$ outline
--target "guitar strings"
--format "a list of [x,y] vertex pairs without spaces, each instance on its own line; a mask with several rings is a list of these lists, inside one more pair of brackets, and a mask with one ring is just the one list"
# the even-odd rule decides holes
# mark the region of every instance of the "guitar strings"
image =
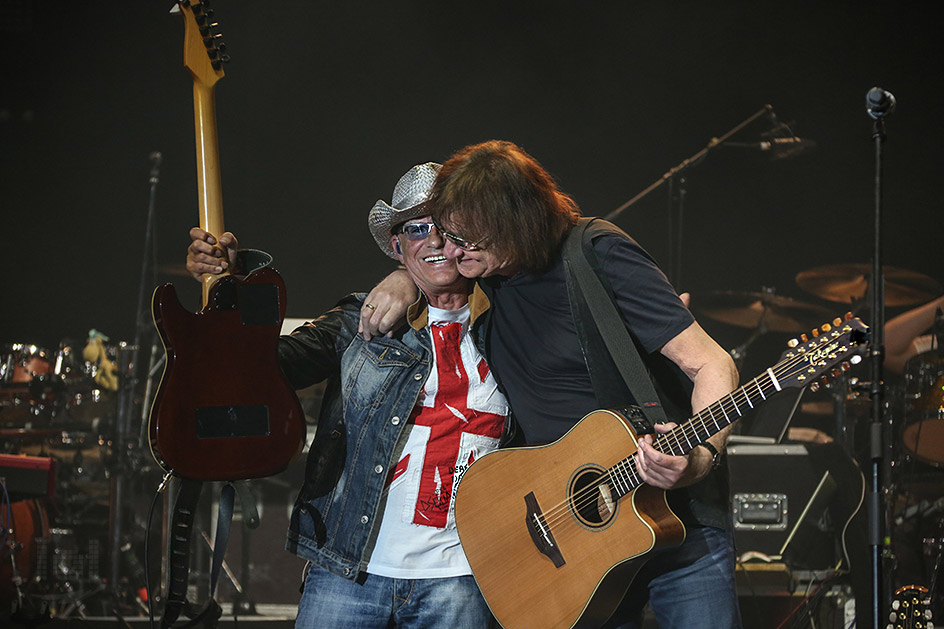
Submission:
[[[742,416],[741,408],[735,398],[736,393],[744,405],[754,408],[746,388],[752,384],[757,388],[756,396],[765,401],[768,393],[772,395],[779,390],[771,376],[771,371],[775,377],[793,377],[803,372],[808,353],[798,353],[789,358],[713,403],[670,432],[659,435],[653,442],[652,447],[661,453],[674,453],[670,440],[674,438],[680,454],[691,451],[696,445],[711,436],[709,420],[719,432],[722,428],[711,409],[716,406],[721,412],[726,426],[731,424]],[[572,504],[575,511],[580,512],[599,500],[601,496],[600,487],[605,483],[619,493],[618,500],[643,484],[636,467],[636,452],[609,468],[589,485],[545,511],[544,521],[549,529],[569,519],[568,503]],[[678,435],[683,436],[689,448],[686,452]],[[706,437],[699,438],[699,424]],[[762,387],[759,379],[767,380]],[[616,478],[615,473],[619,474],[624,478]],[[797,366],[803,367],[791,372]],[[621,486],[627,486],[623,492]]]

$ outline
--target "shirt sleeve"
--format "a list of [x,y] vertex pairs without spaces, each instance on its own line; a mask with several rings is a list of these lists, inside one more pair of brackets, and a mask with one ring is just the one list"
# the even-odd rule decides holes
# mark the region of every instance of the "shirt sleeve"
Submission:
[[676,291],[654,260],[637,242],[628,237],[605,233],[593,240],[593,246],[604,272],[614,292],[616,303],[624,321],[648,353],[656,352],[667,342],[686,329],[694,322],[694,318],[681,301]]

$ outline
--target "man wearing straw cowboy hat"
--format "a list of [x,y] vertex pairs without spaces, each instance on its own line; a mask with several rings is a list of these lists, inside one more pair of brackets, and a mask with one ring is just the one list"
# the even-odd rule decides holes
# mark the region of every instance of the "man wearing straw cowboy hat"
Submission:
[[[429,209],[446,241],[444,251],[465,277],[477,279],[489,302],[484,325],[474,331],[485,337],[488,359],[513,407],[519,439],[532,444],[556,441],[593,410],[646,403],[647,413],[664,404],[666,417],[686,417],[736,388],[739,378],[731,357],[701,329],[653,259],[626,234],[604,221],[582,221],[578,206],[535,159],[512,142],[490,141],[462,148],[443,165],[430,196]],[[606,626],[638,629],[643,624],[643,607],[648,601],[661,627],[713,627],[731,629],[741,626],[735,580],[735,559],[727,503],[726,471],[722,455],[728,428],[695,445],[687,455],[676,456],[656,450],[649,434],[640,439],[635,461],[642,482],[667,491],[666,498],[688,529],[682,545],[655,553],[634,579],[626,597]],[[603,297],[595,302],[612,309],[612,328],[597,326],[608,319],[597,316],[583,292],[592,282],[577,282],[570,270],[583,257],[588,262],[588,275],[597,277]],[[394,309],[382,313],[362,308],[364,336],[384,331],[403,313]],[[632,346],[641,355],[636,368],[641,375],[630,386],[615,358],[629,354]],[[369,300],[386,293],[398,294],[403,273],[396,272],[372,291]],[[660,396],[654,399],[639,382],[651,378]],[[619,339],[621,327],[625,343],[610,350],[607,340]],[[674,424],[655,425],[656,432],[667,432]],[[396,303],[388,294],[383,303]]]
[[[383,252],[401,263],[422,292],[408,312],[408,326],[367,342],[357,334],[361,308],[374,309],[362,293],[349,295],[328,312],[279,340],[280,365],[296,389],[327,379],[328,383],[316,433],[308,454],[305,482],[295,503],[286,548],[309,561],[296,627],[389,627],[460,628],[486,627],[490,616],[458,541],[451,500],[462,474],[472,461],[497,447],[509,424],[508,406],[470,333],[478,313],[472,286],[443,254],[444,241],[428,214],[424,204],[440,165],[428,163],[413,167],[397,182],[390,204],[378,200],[368,216],[371,233]],[[213,246],[217,240],[199,228],[193,228],[187,261],[188,270],[196,278],[236,265],[237,239],[228,231],[218,239],[226,254]]]

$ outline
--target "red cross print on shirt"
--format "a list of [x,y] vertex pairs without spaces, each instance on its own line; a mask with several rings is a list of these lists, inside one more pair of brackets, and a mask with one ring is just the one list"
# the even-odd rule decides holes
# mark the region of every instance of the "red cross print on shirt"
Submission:
[[[442,325],[431,325],[431,331],[435,348],[438,386],[433,407],[422,406],[413,418],[416,425],[428,426],[430,430],[414,514],[413,523],[441,528],[445,528],[453,491],[453,483],[458,465],[459,447],[463,433],[471,433],[499,439],[502,432],[505,417],[496,414],[476,411],[468,407],[469,377],[462,359],[460,342],[462,330],[461,323],[454,322]],[[486,372],[479,368],[477,375],[483,380]]]

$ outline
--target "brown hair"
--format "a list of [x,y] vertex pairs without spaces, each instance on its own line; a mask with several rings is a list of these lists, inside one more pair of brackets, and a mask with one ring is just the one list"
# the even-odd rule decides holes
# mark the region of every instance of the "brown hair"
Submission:
[[451,225],[465,238],[473,242],[486,237],[483,246],[524,273],[539,274],[549,268],[561,245],[564,235],[577,221],[581,211],[571,197],[559,190],[555,180],[537,161],[521,148],[510,142],[494,140],[463,148],[452,156],[442,167],[430,195],[431,212],[438,221]]

